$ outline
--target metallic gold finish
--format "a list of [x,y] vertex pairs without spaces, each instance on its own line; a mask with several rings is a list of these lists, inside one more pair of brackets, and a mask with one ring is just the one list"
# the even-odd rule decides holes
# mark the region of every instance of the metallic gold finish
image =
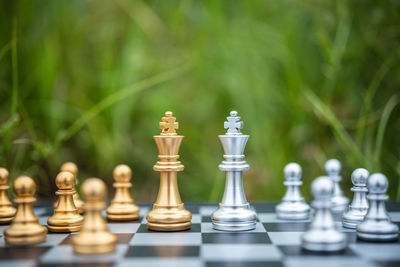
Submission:
[[79,234],[73,236],[72,239],[73,249],[75,253],[82,254],[101,254],[110,253],[114,251],[116,247],[117,237],[108,230],[106,223],[101,213],[105,206],[104,198],[106,193],[106,187],[103,181],[97,178],[90,178],[83,183],[82,189],[82,193],[85,200],[85,218]]
[[74,185],[76,184],[75,180],[75,176],[70,172],[65,171],[58,174],[56,178],[56,184],[59,189],[56,193],[59,197],[58,204],[54,211],[54,215],[49,218],[47,222],[49,231],[54,232],[72,232],[79,231],[83,221],[83,217],[79,214],[73,200],[73,195],[75,194]]
[[128,221],[137,220],[139,217],[139,206],[135,205],[133,200],[129,193],[129,189],[132,185],[130,182],[132,174],[130,167],[126,165],[118,165],[114,170],[113,174],[115,182],[112,186],[116,189],[115,194],[110,206],[106,209],[107,219],[113,221]]
[[8,185],[9,175],[8,171],[4,168],[0,168],[0,224],[9,224],[13,219],[16,213],[16,210],[13,205],[8,196],[8,191],[9,187]]
[[14,181],[13,188],[14,191],[17,196],[14,201],[17,205],[17,211],[14,219],[12,222],[11,226],[4,231],[5,240],[7,244],[14,244],[23,245],[40,243],[46,240],[47,227],[41,226],[34,212],[32,204],[37,199],[33,197],[36,190],[36,185],[32,178],[25,176],[21,176]]
[[153,168],[156,171],[160,171],[160,185],[158,195],[151,211],[146,216],[148,228],[151,230],[160,231],[180,231],[189,229],[191,225],[191,213],[185,209],[180,197],[177,181],[177,171],[183,171],[184,167],[179,160],[178,152],[182,141],[184,137],[177,135],[176,130],[179,126],[177,122],[175,122],[176,119],[171,112],[166,112],[159,125],[162,130],[161,134],[154,137],[156,143],[160,154],[159,156],[159,160]]
[[[79,182],[78,177],[78,168],[76,164],[72,162],[65,162],[61,167],[60,171],[62,172],[67,171],[72,173],[73,175],[74,173],[76,183],[74,186],[75,187],[78,185]],[[76,189],[74,187],[75,192],[73,196],[74,203],[80,214],[83,214],[84,210],[84,203],[79,197],[79,195]],[[57,204],[57,203],[58,202],[54,203],[54,208],[56,208]]]

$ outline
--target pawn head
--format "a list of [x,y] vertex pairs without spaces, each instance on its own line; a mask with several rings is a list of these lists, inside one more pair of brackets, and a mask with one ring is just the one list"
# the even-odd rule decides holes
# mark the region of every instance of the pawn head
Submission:
[[0,185],[3,185],[8,183],[9,177],[9,171],[8,173],[7,169],[3,168],[0,168]]
[[312,182],[311,191],[314,199],[319,200],[326,199],[330,199],[332,196],[334,188],[334,185],[332,181],[329,177],[325,176],[321,176],[317,178]]
[[284,176],[286,180],[294,181],[298,181],[301,180],[302,173],[302,169],[300,165],[297,163],[292,162],[292,163],[287,164],[284,169]]
[[84,199],[88,201],[93,200],[103,200],[105,196],[106,192],[106,187],[104,183],[101,179],[97,178],[89,178],[83,183],[82,188],[82,192]]
[[56,186],[60,189],[72,189],[75,185],[75,177],[72,173],[67,171],[62,171],[64,172],[60,172],[56,177]]
[[370,176],[369,176],[367,184],[368,184],[368,191],[371,193],[382,194],[386,193],[386,192],[388,188],[388,180],[386,176],[380,173],[375,173]]
[[324,169],[325,167],[325,171],[328,176],[336,176],[340,175],[341,167],[341,163],[336,159],[329,159],[325,164]]
[[131,178],[132,174],[131,168],[128,166],[124,164],[122,164],[117,166],[116,166],[113,172],[113,175],[116,182],[129,182]]
[[36,190],[36,185],[34,181],[31,177],[25,176],[20,176],[14,181],[13,185],[13,189],[15,193],[18,197],[25,196],[33,196]]
[[72,173],[73,175],[77,176],[78,172],[78,168],[76,164],[72,162],[67,162],[65,163],[64,163],[61,167],[60,171],[63,172],[67,171]]
[[357,168],[359,169],[354,170],[351,176],[351,179],[354,186],[365,187],[367,186],[367,180],[370,174],[369,174],[368,170],[367,170],[363,168]]

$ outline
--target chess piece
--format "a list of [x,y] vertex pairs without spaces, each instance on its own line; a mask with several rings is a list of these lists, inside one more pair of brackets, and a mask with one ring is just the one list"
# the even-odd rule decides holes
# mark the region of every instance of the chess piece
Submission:
[[16,179],[13,184],[13,189],[16,195],[14,201],[17,205],[17,211],[15,217],[12,222],[11,226],[4,231],[5,240],[7,244],[23,245],[40,243],[46,241],[47,228],[39,224],[39,221],[34,212],[32,204],[37,199],[33,197],[36,190],[36,185],[32,178],[25,176],[21,176]]
[[343,227],[354,229],[356,228],[358,224],[362,222],[368,210],[368,204],[366,196],[366,192],[368,192],[367,185],[367,180],[369,176],[369,172],[363,168],[359,168],[354,170],[351,176],[352,182],[354,186],[350,190],[354,192],[354,194],[352,202],[349,206],[348,210],[344,213],[342,217],[342,221]]
[[57,175],[56,180],[56,184],[59,190],[55,194],[59,196],[58,204],[55,209],[53,216],[50,217],[47,222],[49,231],[54,232],[72,232],[79,231],[81,227],[83,221],[83,217],[79,214],[73,200],[73,196],[75,193],[74,187],[76,183],[75,180],[75,175],[70,172],[61,172]]
[[347,239],[345,234],[338,231],[335,227],[335,223],[331,211],[332,204],[331,200],[334,190],[334,184],[330,178],[325,176],[319,177],[313,181],[311,189],[314,200],[313,199],[312,205],[315,210],[315,214],[309,229],[301,236],[302,244],[302,248],[306,250],[321,252],[335,252],[344,250],[347,246]]
[[341,167],[341,166],[340,162],[336,159],[329,159],[325,164],[325,170],[326,174],[334,183],[334,190],[332,198],[332,211],[333,213],[338,214],[342,213],[346,210],[349,203],[349,199],[343,195],[343,192],[340,187],[340,182],[342,178],[340,175]]
[[146,216],[148,229],[159,231],[179,231],[189,229],[191,226],[191,213],[185,209],[180,197],[177,181],[177,171],[183,171],[184,167],[179,160],[178,152],[182,141],[184,137],[177,134],[178,124],[172,112],[166,112],[159,125],[159,126],[162,131],[160,135],[154,137],[156,143],[160,154],[159,156],[159,161],[154,165],[153,169],[160,172],[160,183],[158,195],[151,211]]
[[226,180],[225,189],[222,201],[219,205],[218,209],[212,213],[211,219],[212,219],[213,228],[217,230],[228,231],[243,231],[255,229],[256,225],[257,215],[254,210],[251,209],[249,204],[246,199],[243,187],[242,172],[248,170],[249,166],[244,159],[244,154],[243,154],[249,135],[243,135],[240,130],[243,126],[243,123],[238,115],[237,111],[231,111],[230,115],[224,123],[224,128],[228,130],[225,135],[220,135],[218,136],[223,147],[225,160],[219,165],[219,169],[226,172]]
[[101,212],[105,206],[104,198],[106,193],[106,187],[103,181],[97,178],[90,178],[83,183],[82,192],[85,202],[85,217],[80,232],[72,237],[73,249],[75,253],[82,254],[104,254],[113,252],[116,247],[117,238],[114,234],[110,233]]
[[287,188],[286,194],[283,198],[281,203],[276,207],[276,214],[279,219],[290,220],[301,220],[308,219],[310,215],[310,207],[304,200],[299,189],[302,184],[301,178],[302,174],[302,170],[300,165],[296,163],[290,163],[285,166],[284,171],[285,180],[284,184]]
[[13,219],[16,213],[16,210],[13,205],[8,196],[8,191],[9,187],[8,185],[9,175],[8,171],[4,168],[0,168],[0,224],[9,224]]
[[392,223],[389,216],[386,211],[385,202],[389,198],[386,194],[388,187],[388,180],[382,173],[373,173],[368,179],[367,186],[368,184],[368,191],[369,209],[364,218],[364,221],[357,226],[357,237],[367,241],[394,241],[398,239],[399,233],[399,228],[396,224]]
[[[71,162],[65,162],[61,167],[60,171],[63,172],[67,171],[72,173],[75,177],[75,180],[76,182],[74,186],[75,194],[74,192],[73,198],[75,205],[78,210],[79,214],[83,214],[84,210],[84,203],[79,197],[79,195],[75,187],[79,183],[78,178],[78,168],[75,163]],[[57,203],[58,202],[54,203],[54,208],[56,207]]]
[[135,205],[133,200],[130,195],[129,189],[132,185],[130,182],[132,174],[131,169],[126,165],[118,165],[114,170],[113,174],[115,182],[112,186],[116,189],[115,194],[110,206],[106,209],[107,219],[113,221],[128,221],[137,220],[139,217],[139,206]]

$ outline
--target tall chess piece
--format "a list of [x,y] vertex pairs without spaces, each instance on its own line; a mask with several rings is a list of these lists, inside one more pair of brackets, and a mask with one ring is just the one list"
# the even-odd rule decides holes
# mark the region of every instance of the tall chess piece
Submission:
[[342,213],[346,210],[349,203],[349,199],[343,195],[343,192],[340,187],[340,182],[342,179],[341,175],[340,177],[341,166],[340,162],[336,159],[329,159],[325,164],[325,170],[326,174],[334,183],[334,190],[332,198],[332,212],[336,214],[338,214]]
[[15,217],[12,222],[11,226],[4,231],[5,240],[7,244],[23,245],[40,243],[46,241],[47,228],[39,224],[39,221],[34,212],[32,204],[37,199],[33,197],[36,190],[36,185],[32,178],[25,176],[21,176],[14,181],[13,188],[16,195],[14,201],[17,205],[17,211]]
[[302,170],[300,165],[296,163],[290,163],[285,166],[284,171],[285,180],[284,184],[287,188],[286,194],[283,198],[281,203],[276,207],[276,214],[279,219],[290,220],[301,220],[308,219],[310,215],[310,209],[309,205],[305,202],[302,196],[299,188],[302,184],[301,178],[302,174]]
[[177,181],[177,172],[182,171],[184,167],[179,160],[178,150],[184,137],[177,134],[178,124],[172,112],[166,112],[159,125],[159,126],[162,131],[160,135],[154,137],[156,143],[160,154],[159,156],[159,161],[154,165],[153,169],[160,172],[160,183],[158,195],[151,211],[146,216],[148,229],[158,231],[179,231],[189,229],[191,226],[191,213],[185,209],[180,197]]
[[338,231],[335,227],[335,223],[331,213],[331,207],[332,205],[331,200],[334,190],[334,184],[330,178],[323,176],[324,177],[319,177],[313,181],[311,189],[314,200],[312,204],[315,210],[315,214],[309,229],[302,235],[302,248],[306,250],[321,252],[332,252],[344,250],[347,246],[347,239],[345,234]]
[[73,196],[75,193],[74,187],[76,183],[74,174],[70,172],[60,172],[56,178],[56,184],[59,190],[55,193],[59,198],[53,216],[50,217],[47,222],[49,231],[54,232],[72,232],[79,231],[81,227],[83,221],[83,217],[79,214],[77,209],[73,200]]
[[348,210],[344,213],[342,217],[342,221],[343,227],[354,229],[356,228],[358,224],[362,222],[364,218],[368,211],[368,204],[366,194],[368,192],[367,185],[367,180],[369,176],[369,171],[363,168],[359,168],[354,170],[351,176],[352,182],[354,186],[350,190],[354,192],[354,194],[352,202],[349,206]]
[[246,199],[243,187],[242,172],[248,170],[249,166],[244,159],[244,154],[243,154],[249,135],[244,135],[239,131],[243,128],[243,123],[238,115],[237,111],[231,111],[230,115],[224,123],[224,128],[228,130],[225,135],[220,135],[218,136],[223,147],[225,160],[219,165],[219,169],[226,172],[226,180],[225,189],[222,201],[219,205],[219,207],[211,216],[213,228],[217,230],[228,231],[243,231],[255,229],[256,225],[257,214],[251,209],[249,204]]
[[114,169],[113,174],[115,182],[112,186],[116,189],[115,194],[110,206],[106,209],[107,219],[113,221],[128,221],[137,220],[139,217],[139,206],[135,205],[133,200],[129,192],[129,188],[133,186],[130,182],[132,174],[130,167],[126,165],[119,165]]
[[369,209],[367,214],[364,219],[364,221],[357,226],[357,237],[364,240],[371,241],[394,241],[398,239],[399,233],[399,228],[396,224],[392,223],[389,216],[386,211],[385,202],[389,198],[386,194],[388,187],[388,180],[382,173],[373,173],[368,179],[368,190],[369,192],[367,197],[369,201]]
[[73,249],[75,253],[82,254],[104,254],[113,252],[116,247],[117,238],[114,234],[110,233],[101,212],[105,207],[104,199],[106,192],[106,187],[103,181],[97,178],[90,178],[83,183],[82,189],[82,193],[85,200],[85,218],[79,234],[73,236],[72,239]]
[[66,171],[70,172],[75,176],[75,180],[76,182],[74,186],[75,194],[74,192],[73,198],[75,205],[78,210],[78,211],[81,215],[84,211],[84,203],[80,198],[78,193],[76,189],[76,185],[77,186],[79,182],[78,177],[78,168],[76,164],[72,162],[65,162],[61,167],[60,171],[62,172]]
[[14,207],[8,196],[8,192],[9,186],[8,187],[9,174],[6,168],[0,168],[0,224],[9,224],[13,219],[16,213],[16,209]]

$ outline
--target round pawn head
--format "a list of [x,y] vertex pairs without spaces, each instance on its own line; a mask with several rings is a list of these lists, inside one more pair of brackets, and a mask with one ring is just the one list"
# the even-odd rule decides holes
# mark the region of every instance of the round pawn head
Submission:
[[132,174],[132,172],[130,167],[124,164],[122,164],[117,166],[116,166],[113,172],[114,180],[117,182],[129,182],[131,178]]
[[72,162],[68,162],[64,163],[61,167],[60,171],[63,172],[70,172],[74,175],[77,176],[78,172],[78,168],[76,164]]
[[354,170],[351,176],[351,179],[354,186],[362,187],[366,187],[367,185],[367,180],[370,174],[369,174],[368,170],[367,170],[363,168],[359,168],[355,170]]
[[22,197],[26,196],[28,197],[33,196],[36,190],[36,185],[33,179],[27,176],[20,176],[14,181],[13,185],[13,189],[15,193],[18,197]]
[[317,178],[312,182],[311,190],[313,197],[316,200],[320,200],[331,199],[332,195],[333,195],[334,185],[332,181],[329,177],[325,176],[321,176]]
[[67,171],[63,171],[58,174],[56,178],[56,186],[60,189],[72,189],[75,185],[75,177],[71,172]]
[[284,169],[284,176],[286,180],[291,181],[297,181],[301,180],[302,172],[301,166],[297,163],[292,162],[292,163],[287,164]]
[[231,117],[237,117],[238,116],[238,112],[236,111],[231,111],[230,114]]
[[0,185],[3,185],[8,183],[9,177],[9,171],[8,173],[7,169],[3,168],[0,168]]
[[328,176],[337,176],[340,174],[341,168],[341,163],[336,159],[331,159],[326,162],[324,168],[325,166],[325,171]]
[[373,173],[368,179],[368,183],[367,181],[368,187],[368,191],[371,193],[380,194],[385,194],[388,188],[388,180],[386,176],[380,173]]
[[86,201],[95,200],[103,200],[105,196],[106,192],[106,187],[104,183],[101,179],[97,178],[89,178],[83,183],[82,188],[82,192],[83,196]]

